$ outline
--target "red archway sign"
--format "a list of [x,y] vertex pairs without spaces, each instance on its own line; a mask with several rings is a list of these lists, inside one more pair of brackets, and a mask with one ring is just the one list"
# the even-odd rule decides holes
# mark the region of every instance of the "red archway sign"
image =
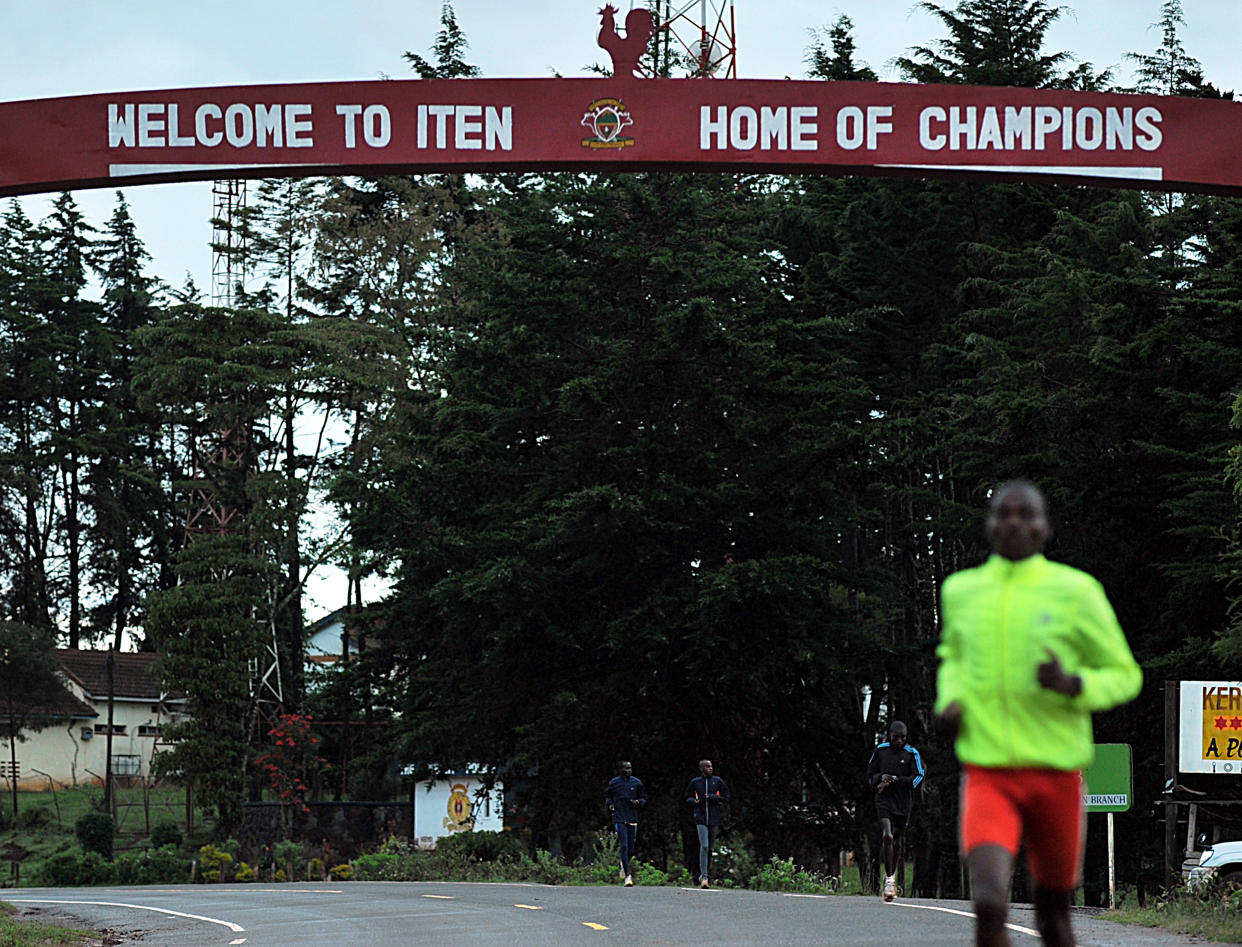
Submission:
[[0,196],[173,181],[450,171],[657,169],[965,177],[978,180],[1013,178],[1167,190],[1238,193],[1242,187],[1242,103],[1158,96],[945,85],[778,80],[548,79],[401,80],[218,87],[118,93],[0,103]]

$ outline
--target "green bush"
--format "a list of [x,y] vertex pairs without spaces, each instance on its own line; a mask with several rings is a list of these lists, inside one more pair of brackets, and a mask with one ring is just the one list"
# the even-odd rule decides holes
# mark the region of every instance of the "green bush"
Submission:
[[732,836],[718,846],[711,862],[712,882],[724,887],[749,887],[760,870],[763,866],[758,857],[745,839],[736,836]]
[[110,885],[116,883],[116,872],[113,863],[96,852],[85,852],[81,858],[79,873],[79,885]]
[[280,864],[304,859],[305,851],[305,846],[300,842],[289,840],[282,840],[273,847],[273,855],[276,862]]
[[[305,863],[305,848],[302,843],[290,840],[283,840],[275,844],[272,853],[277,872],[292,879],[296,879],[299,867]],[[284,880],[283,877],[276,880]]]
[[233,857],[230,853],[210,844],[201,846],[199,853],[199,880],[206,883],[213,883],[227,880],[228,867],[233,861]]
[[670,870],[667,876],[667,883],[677,886],[683,887],[687,887],[691,885],[693,879],[688,869],[682,865]]
[[380,852],[360,855],[351,862],[354,870],[353,877],[358,880],[398,880],[393,875],[400,859],[399,855]]
[[351,864],[346,863],[336,865],[331,868],[329,873],[332,880],[339,881],[351,880],[352,874]]
[[115,866],[96,852],[89,851],[81,854],[63,853],[46,860],[36,875],[40,884],[58,887],[102,885],[116,884],[117,876]]
[[235,876],[235,881],[244,883],[247,882],[252,882],[256,880],[256,872],[247,862],[241,861]]
[[773,855],[770,860],[760,868],[751,881],[750,886],[759,890],[825,894],[825,886],[821,880],[811,873],[797,867],[791,858],[783,860]]
[[188,859],[180,855],[176,847],[170,844],[160,849],[120,853],[114,862],[118,884],[176,884],[188,882],[190,873],[190,863]]
[[151,848],[158,849],[170,844],[179,847],[183,844],[184,837],[179,824],[172,821],[165,820],[157,823],[153,828],[150,837]]
[[51,887],[59,887],[76,886],[78,882],[80,855],[73,853],[62,853],[53,856],[45,861],[35,873],[35,877],[38,884]]
[[554,885],[572,883],[578,879],[578,873],[574,869],[555,858],[549,852],[542,850],[537,850],[534,862],[530,867],[529,878],[533,881],[540,883]]
[[390,835],[383,843],[378,850],[380,853],[398,855],[407,855],[416,851],[415,847],[409,839],[395,835]]
[[322,880],[324,876],[324,869],[322,860],[316,857],[311,859],[308,863],[308,880]]
[[98,853],[105,861],[112,858],[114,835],[114,823],[109,813],[94,811],[85,814],[79,818],[75,824],[75,832],[84,852]]
[[637,859],[631,859],[631,872],[635,884],[641,886],[661,886],[668,883],[668,875],[663,871],[650,864],[641,861]]
[[436,851],[448,857],[455,856],[478,862],[516,861],[525,854],[525,847],[521,839],[508,832],[473,831],[460,833],[437,841]]
[[619,872],[620,868],[619,863],[607,863],[601,859],[589,865],[583,866],[580,870],[582,884],[597,885],[618,884],[620,879]]
[[50,808],[42,806],[37,806],[19,811],[15,823],[16,828],[26,830],[40,827],[51,824],[55,819],[55,815]]
[[619,843],[615,832],[605,831],[587,840],[585,863],[580,869],[580,881],[584,884],[619,884],[620,859]]

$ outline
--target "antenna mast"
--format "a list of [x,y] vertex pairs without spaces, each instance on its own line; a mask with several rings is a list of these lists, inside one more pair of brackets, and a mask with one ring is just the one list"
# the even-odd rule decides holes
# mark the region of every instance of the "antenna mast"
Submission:
[[245,232],[241,225],[246,204],[246,182],[242,180],[217,180],[213,184],[212,242],[212,275],[211,302],[213,306],[226,307],[233,305],[236,285],[246,279],[246,255]]
[[659,23],[656,43],[662,42],[666,61],[671,47],[694,64],[693,74],[702,77],[737,78],[736,56],[737,50],[733,0],[656,0],[651,5]]
[[[187,543],[199,535],[232,533],[242,526],[243,514],[220,498],[211,482],[210,475],[226,469],[242,470],[247,476],[254,466],[253,432],[246,427],[238,426],[218,431],[214,440],[204,447],[194,443],[191,450],[194,460],[194,484],[187,514],[185,539]],[[243,225],[246,205],[246,182],[242,180],[216,180],[213,185],[211,304],[217,307],[233,307],[238,300],[237,288],[245,285],[247,261],[246,229]],[[278,638],[274,624],[269,639],[261,654],[250,659],[251,705],[247,729],[251,744],[261,744],[284,707]]]

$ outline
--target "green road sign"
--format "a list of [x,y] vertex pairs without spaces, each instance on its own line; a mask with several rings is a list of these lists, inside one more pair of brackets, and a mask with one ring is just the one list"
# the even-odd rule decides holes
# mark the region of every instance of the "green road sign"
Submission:
[[1084,772],[1083,799],[1084,807],[1087,812],[1122,812],[1131,809],[1133,780],[1131,747],[1127,744],[1095,744],[1095,762]]

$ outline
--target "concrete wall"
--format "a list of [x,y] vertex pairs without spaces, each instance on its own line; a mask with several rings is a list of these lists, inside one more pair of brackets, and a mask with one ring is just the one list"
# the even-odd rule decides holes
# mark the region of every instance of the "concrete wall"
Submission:
[[[501,831],[503,827],[503,787],[498,785],[490,795],[481,793],[481,780],[461,773],[450,778],[417,784],[413,801],[341,803],[331,802],[307,802],[308,813],[294,808],[287,812],[277,803],[247,803],[239,840],[247,856],[286,838],[307,843],[316,850],[312,856],[323,858],[328,867],[364,852],[371,851],[392,835],[411,840],[420,848],[434,848],[438,839],[466,831]],[[329,856],[318,852],[326,846]]]
[[[253,863],[265,846],[270,847],[285,839],[307,843],[311,857],[320,857],[328,868],[375,848],[390,836],[411,838],[412,812],[409,802],[363,802],[357,803],[309,802],[305,813],[293,807],[287,814],[279,803],[246,803],[242,827],[238,839],[242,847],[242,858]],[[291,816],[293,825],[287,826],[284,819]]]

